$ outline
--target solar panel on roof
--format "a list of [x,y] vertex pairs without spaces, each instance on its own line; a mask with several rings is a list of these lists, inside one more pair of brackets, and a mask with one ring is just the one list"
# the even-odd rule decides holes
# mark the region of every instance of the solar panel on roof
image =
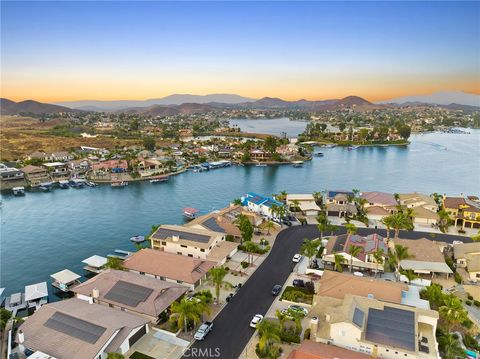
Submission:
[[136,307],[140,302],[144,302],[150,295],[153,291],[153,289],[145,287],[131,283],[123,281],[118,281],[106,294],[103,298],[132,307]]
[[361,328],[363,325],[364,313],[361,309],[357,308],[355,308],[352,321],[354,324]]
[[225,233],[225,230],[217,224],[216,218],[211,217],[207,219],[207,220],[203,222],[203,226],[204,226],[211,230],[216,232]]
[[170,238],[174,236],[177,236],[182,239],[187,240],[193,241],[197,242],[208,243],[210,239],[210,236],[205,235],[201,235],[193,233],[162,228],[161,228],[154,232],[156,233],[152,236],[157,239],[163,239]]
[[107,328],[102,327],[80,319],[59,312],[55,312],[44,324],[45,327],[49,328],[91,344],[94,344],[102,336],[106,329]]
[[413,312],[386,306],[381,310],[370,308],[367,321],[366,339],[370,341],[404,349],[411,351],[415,351],[415,315]]

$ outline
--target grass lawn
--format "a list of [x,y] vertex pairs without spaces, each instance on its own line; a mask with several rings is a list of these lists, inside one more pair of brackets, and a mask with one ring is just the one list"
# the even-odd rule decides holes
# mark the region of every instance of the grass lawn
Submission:
[[291,286],[287,286],[289,287],[286,287],[283,293],[282,292],[281,300],[285,300],[300,303],[310,304],[310,306],[313,302],[313,294],[308,292],[308,290],[304,288],[299,288]]

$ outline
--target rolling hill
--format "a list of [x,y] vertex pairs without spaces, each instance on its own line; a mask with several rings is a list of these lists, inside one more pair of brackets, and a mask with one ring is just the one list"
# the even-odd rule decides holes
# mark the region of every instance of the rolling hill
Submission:
[[45,114],[49,114],[63,112],[68,112],[77,111],[67,107],[38,102],[31,100],[27,100],[19,102],[15,102],[8,99],[1,98],[0,105],[0,110],[2,115],[16,115],[22,113]]

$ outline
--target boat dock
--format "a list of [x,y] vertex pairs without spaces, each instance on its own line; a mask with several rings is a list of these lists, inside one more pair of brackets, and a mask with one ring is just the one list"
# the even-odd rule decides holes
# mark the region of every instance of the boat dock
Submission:
[[103,271],[104,268],[107,263],[107,258],[98,255],[94,255],[82,261],[82,263],[86,264],[86,265],[83,269],[88,272],[96,274],[98,274]]
[[51,275],[51,278],[53,278],[52,286],[56,288],[65,293],[68,293],[73,286],[80,284],[80,280],[81,276],[67,269],[61,271]]
[[32,308],[36,311],[43,305],[48,303],[48,289],[46,281],[26,286],[23,293],[19,292],[11,295],[5,299],[5,309],[6,309],[12,312],[12,316],[15,317],[19,311]]
[[110,258],[117,258],[122,259],[122,260],[127,258],[131,256],[132,254],[132,252],[116,249],[114,252],[114,254],[108,254],[107,257]]

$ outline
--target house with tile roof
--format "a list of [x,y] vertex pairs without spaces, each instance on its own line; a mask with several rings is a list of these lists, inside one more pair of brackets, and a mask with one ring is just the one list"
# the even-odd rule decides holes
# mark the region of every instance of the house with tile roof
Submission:
[[162,314],[169,308],[172,303],[184,295],[189,290],[187,286],[182,285],[161,280],[132,272],[126,271],[108,269],[80,284],[74,287],[72,291],[77,298],[103,305],[123,311],[127,311],[146,318],[154,324],[158,323]]
[[269,219],[273,219],[278,220],[280,219],[277,213],[272,212],[272,208],[277,207],[285,207],[284,203],[283,203],[272,198],[257,194],[253,192],[250,192],[245,194],[241,197],[242,205],[248,208],[247,209],[264,217]]
[[414,193],[399,194],[399,201],[402,206],[413,209],[414,216],[413,219],[414,223],[420,225],[434,225],[438,223],[439,217],[437,213],[438,209],[438,206],[435,200],[430,196],[421,193],[413,192]]
[[474,242],[472,243],[453,243],[454,254],[454,258],[458,267],[465,268],[469,275],[469,279],[476,282],[480,280],[480,242]]
[[16,336],[16,340],[22,352],[29,348],[32,352],[39,351],[57,359],[105,359],[108,353],[114,353],[125,354],[133,344],[149,331],[149,320],[134,314],[110,308],[106,306],[88,302],[77,298],[68,299],[44,305],[31,316],[20,326]]
[[340,191],[337,190],[333,191],[327,191],[325,197],[325,202],[326,206],[327,216],[342,217],[356,215],[357,211],[356,205],[354,204],[352,200],[354,196],[353,192],[347,191]]
[[301,345],[293,350],[286,359],[371,359],[371,356],[358,352],[356,352],[330,344],[330,345],[319,342],[315,342],[311,340],[306,340],[301,343]]
[[460,197],[451,197],[443,196],[443,207],[447,212],[454,223],[455,227],[460,226],[463,228],[480,228],[480,202],[468,198]]
[[123,262],[123,267],[129,271],[137,273],[166,281],[185,285],[192,289],[200,285],[205,278],[209,270],[218,264],[209,260],[198,259],[187,256],[169,253],[159,250],[146,248],[134,253]]

